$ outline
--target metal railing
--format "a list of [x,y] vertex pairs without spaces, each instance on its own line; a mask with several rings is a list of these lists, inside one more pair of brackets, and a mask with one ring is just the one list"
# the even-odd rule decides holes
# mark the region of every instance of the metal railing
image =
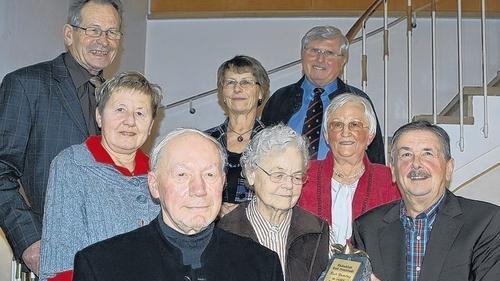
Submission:
[[[192,103],[192,102],[212,95],[217,93],[217,89],[215,88],[210,90],[199,93],[187,98],[182,99],[162,106],[159,108],[166,110],[177,107],[181,105]],[[397,18],[381,27],[366,33],[366,39],[379,34],[384,33],[388,34],[388,30],[394,26],[402,22],[406,19],[406,15]],[[351,45],[363,41],[363,36],[353,38],[361,28],[358,29],[354,27],[359,23],[357,21],[346,35]],[[288,63],[266,71],[270,75],[290,68],[300,64],[302,59],[298,59]],[[415,13],[430,7],[430,2],[420,7],[414,11]],[[381,0],[377,0],[373,3],[383,3],[387,6],[387,0],[383,1]],[[372,13],[367,14],[370,15],[377,9],[373,9]],[[359,18],[362,19],[365,15],[366,13]],[[385,17],[385,20],[387,20],[387,11]],[[378,4],[375,8],[379,8]],[[344,73],[346,72],[344,69]]]
[[[356,43],[361,42],[362,46],[361,63],[361,87],[364,92],[368,84],[367,70],[368,58],[366,54],[366,42],[368,38],[383,33],[384,87],[384,138],[385,148],[387,151],[388,135],[388,85],[389,29],[405,20],[407,24],[406,34],[407,38],[407,109],[408,113],[407,118],[410,122],[414,116],[412,105],[412,43],[413,30],[416,26],[415,22],[416,14],[427,8],[431,7],[431,47],[432,103],[432,119],[433,123],[438,123],[437,98],[437,83],[436,74],[437,70],[436,59],[436,3],[439,0],[430,0],[430,2],[418,8],[414,8],[411,0],[407,0],[407,6],[406,15],[400,17],[388,23],[388,15],[387,8],[388,0],[375,0],[367,9],[361,17],[355,22],[346,35],[351,45]],[[458,79],[460,138],[459,142],[460,150],[464,151],[464,95],[463,91],[462,28],[462,15],[461,0],[457,0],[457,17]],[[488,138],[488,102],[486,68],[486,46],[485,23],[485,0],[480,0],[481,4],[481,44],[482,60],[482,81],[484,101],[484,117],[482,130],[484,138]],[[216,88],[166,105],[161,107],[163,109],[170,109],[185,104],[189,104],[189,112],[193,114],[197,111],[193,106],[193,101],[218,93]],[[366,31],[366,23],[372,15],[383,3],[383,26],[370,32]],[[269,75],[285,70],[300,64],[301,60],[298,59],[291,62],[272,69],[268,70]],[[343,74],[345,78],[347,70],[346,65]],[[355,37],[361,31],[361,36]]]

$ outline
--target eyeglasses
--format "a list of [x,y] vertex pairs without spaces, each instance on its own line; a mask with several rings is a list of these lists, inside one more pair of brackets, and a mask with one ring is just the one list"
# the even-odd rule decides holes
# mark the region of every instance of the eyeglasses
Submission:
[[255,165],[259,168],[270,177],[270,180],[275,183],[281,183],[290,178],[292,183],[298,185],[303,184],[307,181],[307,177],[304,173],[298,172],[291,175],[287,174],[283,172],[274,172],[270,173],[258,165]]
[[118,30],[114,29],[109,29],[105,31],[99,28],[100,27],[95,27],[91,26],[86,28],[74,25],[70,25],[74,28],[77,28],[83,30],[86,36],[97,38],[101,36],[103,32],[105,33],[107,38],[111,40],[118,40],[122,37],[123,33]]
[[[347,126],[350,131],[354,131],[356,132],[361,130],[364,128],[368,128],[368,126],[364,126],[364,124],[360,121],[349,121],[351,122],[347,123]],[[343,131],[345,127],[345,123],[338,121],[331,121],[328,126],[329,130],[333,130],[334,132],[338,132]]]
[[223,87],[226,88],[232,89],[238,85],[242,88],[245,89],[247,89],[253,86],[254,85],[260,85],[260,83],[252,80],[243,79],[239,81],[234,80],[232,79],[228,79],[230,80],[225,80],[223,83]]
[[331,58],[343,57],[343,55],[341,54],[339,54],[329,50],[316,48],[305,48],[305,53],[311,56],[317,56],[322,55],[325,57],[330,59]]

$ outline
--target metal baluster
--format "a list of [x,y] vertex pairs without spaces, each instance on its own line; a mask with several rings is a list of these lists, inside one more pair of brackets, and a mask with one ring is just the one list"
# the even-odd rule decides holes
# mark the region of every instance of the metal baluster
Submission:
[[384,31],[383,35],[384,41],[383,60],[384,64],[384,151],[386,152],[386,156],[385,160],[387,165],[389,159],[388,154],[388,67],[389,47],[388,34],[389,36],[388,25],[388,1],[384,0],[384,9],[383,13],[384,21]]
[[482,56],[482,80],[483,84],[484,106],[484,124],[482,130],[484,138],[488,138],[488,118],[489,120],[488,113],[488,95],[486,70],[487,70],[486,50],[485,17],[485,0],[481,0],[481,34]]
[[346,62],[343,68],[342,74],[340,75],[342,75],[341,79],[343,80],[345,84],[348,84],[347,74],[348,66]]
[[407,71],[408,89],[408,122],[411,122],[412,116],[412,71],[411,73],[412,65],[412,59],[411,61],[412,53],[412,24],[413,26],[412,19],[412,7],[411,0],[407,0],[407,63],[408,67]]
[[436,124],[437,122],[437,91],[436,68],[436,14],[436,0],[432,0],[431,17],[431,35],[432,63],[432,89],[433,119],[433,123]]
[[367,65],[366,46],[366,21],[364,21],[362,27],[362,49],[361,68],[361,77],[362,91],[366,93],[367,81]]
[[459,144],[461,153],[464,151],[464,118],[463,103],[464,105],[463,96],[463,80],[462,57],[462,11],[461,0],[457,0],[457,29],[458,51],[458,77],[459,97],[460,129],[460,137]]

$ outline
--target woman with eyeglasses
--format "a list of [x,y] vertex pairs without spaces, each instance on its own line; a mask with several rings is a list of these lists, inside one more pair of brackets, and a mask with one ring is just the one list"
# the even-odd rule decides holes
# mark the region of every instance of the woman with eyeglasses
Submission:
[[286,281],[301,281],[316,280],[327,265],[328,257],[328,223],[295,205],[301,194],[302,186],[306,179],[305,173],[308,165],[308,152],[307,143],[304,138],[287,126],[280,124],[262,130],[253,138],[241,157],[241,164],[249,187],[255,192],[255,196],[251,201],[241,204],[233,211],[222,218],[218,223],[218,227],[241,236],[249,238],[276,252],[279,257]]
[[308,174],[308,179],[299,202],[300,206],[328,221],[330,225],[330,245],[339,244],[345,245],[347,240],[351,238],[352,226],[352,221],[369,210],[400,198],[399,192],[396,186],[392,181],[390,169],[384,165],[371,163],[366,154],[366,149],[375,136],[376,124],[376,119],[374,111],[369,101],[365,98],[352,93],[345,93],[334,98],[326,109],[323,120],[323,133],[331,151],[324,160],[312,161]]
[[223,202],[220,213],[221,216],[225,215],[236,207],[240,203],[250,200],[253,196],[253,192],[248,189],[245,185],[245,180],[241,174],[240,159],[241,154],[255,134],[264,128],[263,123],[258,119],[261,113],[262,105],[267,99],[269,95],[269,79],[266,71],[262,65],[254,58],[247,56],[239,55],[223,63],[219,68],[217,74],[217,79],[218,97],[219,103],[227,116],[226,120],[220,125],[211,129],[206,132],[218,140],[226,149],[228,157],[226,185],[223,194]]

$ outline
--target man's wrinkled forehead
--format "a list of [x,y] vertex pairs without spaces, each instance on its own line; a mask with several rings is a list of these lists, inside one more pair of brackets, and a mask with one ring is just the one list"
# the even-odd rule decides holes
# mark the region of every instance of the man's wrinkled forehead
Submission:
[[[161,151],[158,166],[168,164],[168,166],[177,165],[187,165],[190,163],[194,163],[198,161],[197,155],[204,153],[209,154],[211,165],[220,165],[220,157],[216,146],[208,139],[196,133],[187,132],[185,133],[174,137],[167,142]],[[207,149],[211,150],[207,153]]]

